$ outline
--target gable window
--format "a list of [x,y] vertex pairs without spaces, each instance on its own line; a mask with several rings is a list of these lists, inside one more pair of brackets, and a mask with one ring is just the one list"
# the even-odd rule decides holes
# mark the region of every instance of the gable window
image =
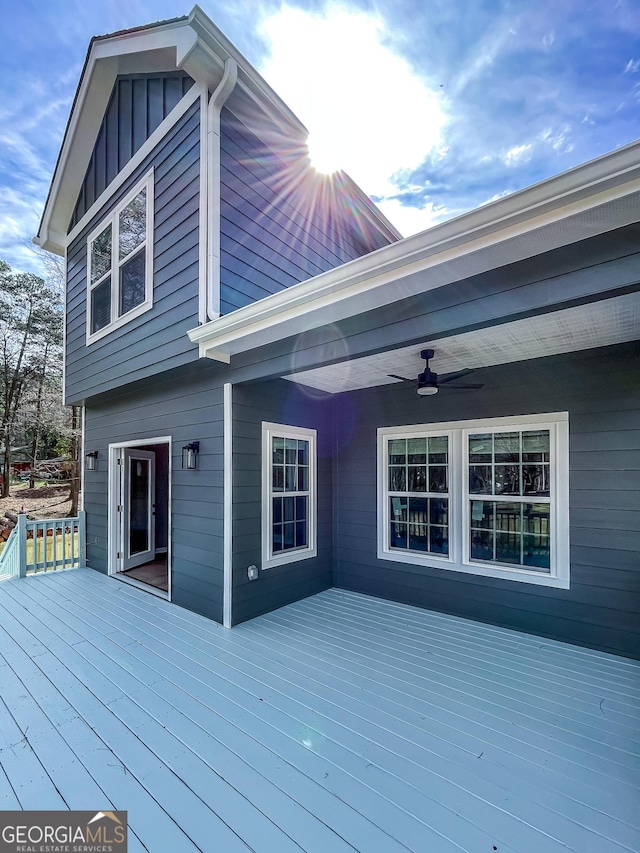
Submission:
[[153,172],[150,172],[125,198],[109,217],[100,224],[88,238],[88,286],[87,343],[91,343],[136,317],[152,307],[152,269],[153,199]]
[[262,568],[281,565],[317,555],[316,538],[316,430],[266,423],[262,424]]
[[568,417],[566,412],[517,418],[501,418],[413,427],[379,428],[378,432],[379,502],[378,513],[378,556],[383,559],[566,588],[569,584],[568,507]]

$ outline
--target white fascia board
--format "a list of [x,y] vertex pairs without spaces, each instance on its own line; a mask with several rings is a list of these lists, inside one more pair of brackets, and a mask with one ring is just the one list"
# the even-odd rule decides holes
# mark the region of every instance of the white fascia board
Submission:
[[[277,94],[197,4],[189,13],[188,22],[200,39],[199,47],[207,47],[210,56],[215,57],[219,63],[220,75],[226,59],[233,59],[238,67],[238,85],[255,103],[259,110],[269,115],[276,124],[283,127],[289,132],[306,139],[308,132],[304,125]],[[219,80],[212,80],[208,85],[213,89]],[[202,66],[206,71],[206,63],[202,62]]]
[[[219,353],[234,355],[326,323],[334,322],[450,283],[460,277],[445,265],[465,257],[474,267],[465,271],[465,276],[480,273],[496,266],[495,260],[482,256],[483,250],[503,244],[500,266],[585,238],[585,233],[571,221],[582,213],[640,191],[640,143],[636,143],[515,194],[378,250],[265,298],[188,332],[191,341],[198,343],[201,357],[217,358]],[[539,247],[514,248],[513,240],[557,223],[563,223],[554,243],[546,233],[541,237]],[[590,237],[640,219],[640,210],[632,209],[591,229]],[[430,276],[414,276],[426,270],[433,270]]]

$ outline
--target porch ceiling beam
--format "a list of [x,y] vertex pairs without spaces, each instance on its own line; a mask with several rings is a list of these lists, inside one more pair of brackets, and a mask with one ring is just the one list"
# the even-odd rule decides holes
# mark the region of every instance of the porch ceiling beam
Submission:
[[324,327],[312,328],[292,338],[240,354],[233,358],[237,381],[256,376],[267,378],[286,375],[351,359],[493,326],[640,291],[640,254],[598,264],[550,279],[509,287],[494,285],[490,288],[486,281],[476,280],[456,283],[425,295],[410,298],[398,303],[393,309],[383,308]]

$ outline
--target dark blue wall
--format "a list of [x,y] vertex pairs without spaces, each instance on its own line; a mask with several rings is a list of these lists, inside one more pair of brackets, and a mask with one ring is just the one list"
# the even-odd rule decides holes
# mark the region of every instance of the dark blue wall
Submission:
[[[333,582],[332,490],[333,447],[332,400],[327,396],[310,395],[292,383],[281,380],[275,382],[233,387],[233,624],[240,622],[330,587]],[[317,557],[263,570],[261,566],[261,503],[262,421],[316,429],[318,456],[317,480],[318,492],[318,552]],[[259,567],[259,579],[248,582],[247,567],[253,564]]]
[[392,240],[369,226],[347,183],[339,176],[328,177],[320,175],[311,168],[305,150],[299,146],[275,150],[259,139],[225,107],[221,119],[221,310],[224,314],[376,249]]
[[[223,428],[222,390],[216,377],[216,367],[210,363],[200,363],[191,368],[140,383],[117,395],[110,395],[94,401],[85,416],[85,449],[98,451],[98,470],[84,473],[84,503],[87,514],[87,562],[92,568],[106,573],[108,552],[108,446],[120,442],[170,436],[172,440],[171,517],[172,579],[172,598],[174,602],[218,621],[222,621],[223,552],[222,548],[223,506],[222,478]],[[181,466],[181,448],[193,440],[201,441],[197,470],[183,470]]]
[[[468,392],[439,393],[436,397],[418,398],[412,385],[363,391],[336,397],[335,583],[342,587],[629,656],[640,657],[640,347],[638,343],[477,370],[472,379],[485,383],[484,389]],[[571,589],[565,590],[380,560],[376,556],[376,427],[569,410],[570,439],[570,491]]]

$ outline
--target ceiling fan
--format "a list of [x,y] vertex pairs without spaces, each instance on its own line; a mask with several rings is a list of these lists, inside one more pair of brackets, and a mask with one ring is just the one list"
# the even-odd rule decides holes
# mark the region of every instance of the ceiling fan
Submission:
[[[421,358],[425,360],[426,364],[424,371],[417,376],[417,393],[421,396],[435,395],[443,385],[443,390],[452,390],[456,389],[465,390],[480,389],[485,386],[482,384],[449,384],[474,372],[472,369],[468,369],[438,376],[438,374],[430,370],[429,365],[429,360],[434,357],[434,349],[427,349],[420,351]],[[397,379],[407,382],[414,382],[415,380],[392,374],[388,374],[392,378]]]

